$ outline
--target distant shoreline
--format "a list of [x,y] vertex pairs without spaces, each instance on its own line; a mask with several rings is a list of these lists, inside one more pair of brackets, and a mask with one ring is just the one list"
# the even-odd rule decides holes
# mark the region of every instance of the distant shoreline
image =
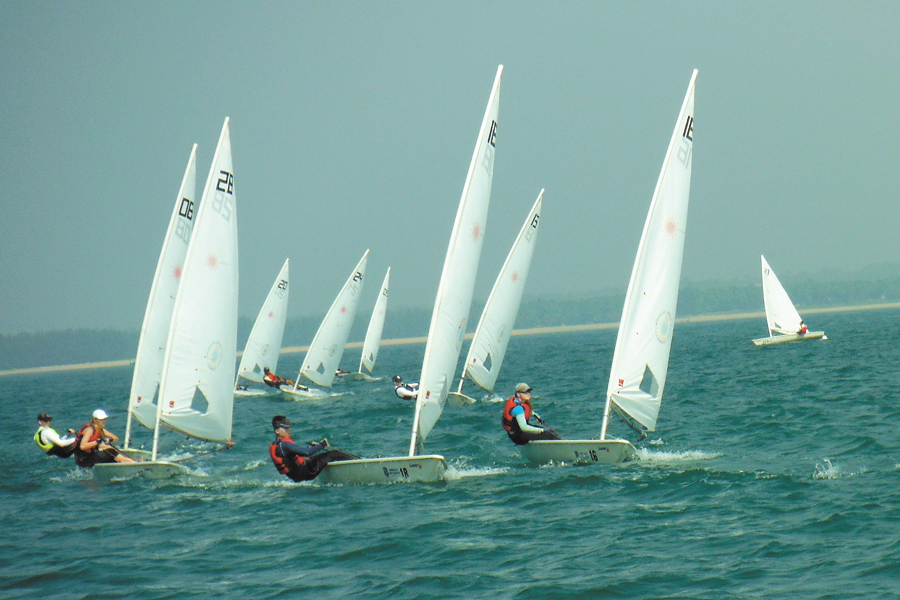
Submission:
[[[13,369],[0,371],[0,376],[36,374],[128,366],[134,364],[134,359],[124,360]],[[544,327],[513,330],[511,336],[519,336],[588,331],[618,328],[619,323],[601,323],[595,324]],[[765,318],[765,312],[749,312],[726,314],[701,315],[677,318],[675,323],[694,323]],[[816,314],[900,308],[900,303],[887,303],[812,309],[803,309],[804,314]],[[381,346],[405,345],[427,342],[427,336],[382,340]],[[286,354],[306,352],[309,346],[283,347],[281,353]],[[363,342],[351,342],[346,345],[347,348],[362,348]],[[467,333],[465,339],[473,338],[473,333]]]

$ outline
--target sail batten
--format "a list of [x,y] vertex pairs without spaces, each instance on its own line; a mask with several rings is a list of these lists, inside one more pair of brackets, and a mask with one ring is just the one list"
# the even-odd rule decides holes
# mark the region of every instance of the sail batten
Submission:
[[[611,404],[648,431],[654,431],[664,391],[679,289],[691,180],[696,69],[692,75],[666,154],[644,227],[627,292],[610,375],[601,438],[605,438]],[[650,370],[652,382],[645,375]]]

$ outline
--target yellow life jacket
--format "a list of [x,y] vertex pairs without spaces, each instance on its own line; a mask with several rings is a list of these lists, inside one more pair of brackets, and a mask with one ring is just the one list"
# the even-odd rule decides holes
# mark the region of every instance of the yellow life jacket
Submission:
[[40,427],[34,436],[34,439],[37,444],[43,451],[48,453],[54,448],[54,444],[51,442],[44,442],[42,435],[43,432],[48,429],[55,432],[56,431],[49,427]]

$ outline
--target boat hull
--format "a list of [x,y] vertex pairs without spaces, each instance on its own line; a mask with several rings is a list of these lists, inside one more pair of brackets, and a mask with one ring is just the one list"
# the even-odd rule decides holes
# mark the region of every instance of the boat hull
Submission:
[[461,406],[474,404],[478,401],[461,393],[452,392],[448,394],[447,403],[452,406],[458,407]]
[[315,388],[310,388],[306,390],[300,389],[295,389],[289,386],[281,386],[281,390],[284,396],[289,399],[301,401],[303,400],[322,399],[330,397],[343,395]]
[[441,480],[447,468],[446,460],[441,455],[423,455],[408,457],[394,457],[340,461],[329,463],[318,476],[317,480],[325,483],[342,484],[382,484],[402,482],[435,482]]
[[354,373],[338,374],[338,377],[348,381],[363,381],[372,382],[379,381],[383,378],[379,377],[373,377],[364,373],[360,372],[356,372]]
[[805,334],[790,334],[774,336],[752,340],[753,344],[757,346],[763,346],[798,341],[806,341],[820,339],[827,339],[823,330],[815,332],[808,332]]
[[179,464],[160,461],[152,462],[147,462],[125,463],[108,463],[98,464],[93,467],[94,479],[98,481],[108,482],[114,480],[120,480],[136,478],[151,479],[163,479],[190,473],[187,468]]
[[268,397],[278,395],[280,391],[274,388],[268,389],[255,388],[253,389],[240,390],[240,389],[234,391],[234,397]]
[[572,465],[597,464],[612,464],[630,461],[638,459],[636,450],[632,444],[624,440],[540,440],[530,442],[519,447],[523,457],[533,464],[546,464],[550,463]]

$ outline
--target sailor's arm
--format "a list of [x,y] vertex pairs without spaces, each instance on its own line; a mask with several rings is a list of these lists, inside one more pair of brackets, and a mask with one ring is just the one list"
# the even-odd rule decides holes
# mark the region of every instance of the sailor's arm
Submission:
[[543,428],[533,426],[528,423],[525,418],[524,413],[520,413],[515,415],[516,420],[519,427],[521,431],[529,433],[541,433],[544,431]]
[[61,447],[67,446],[73,443],[76,439],[71,437],[61,438],[57,432],[51,428],[47,428],[42,433],[42,437],[44,441],[48,442]]

